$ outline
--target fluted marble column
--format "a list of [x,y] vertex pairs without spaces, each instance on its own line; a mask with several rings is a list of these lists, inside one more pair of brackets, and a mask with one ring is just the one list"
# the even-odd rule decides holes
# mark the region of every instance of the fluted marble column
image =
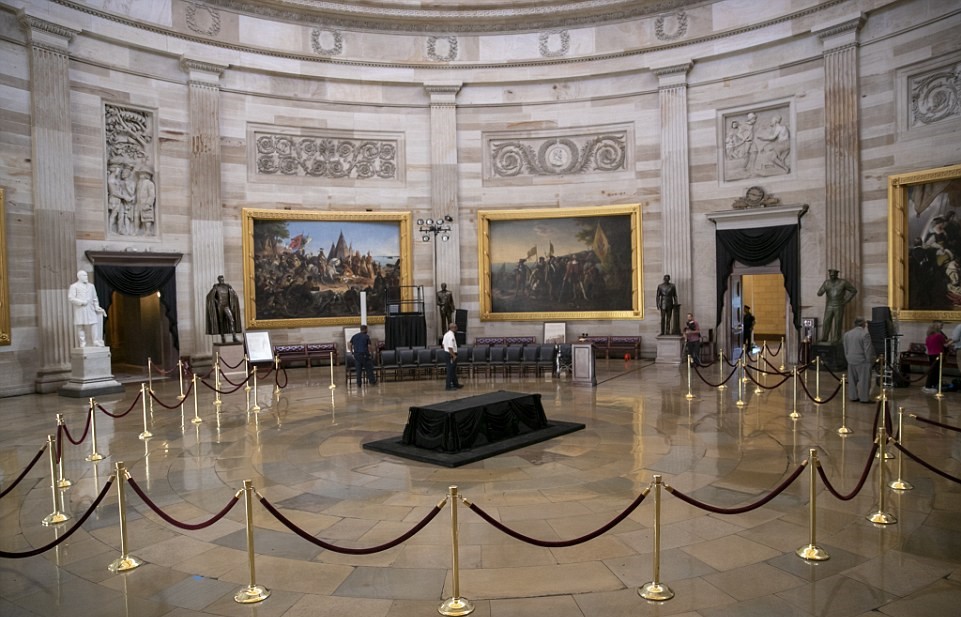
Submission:
[[205,333],[206,308],[205,304],[206,294],[224,270],[223,226],[221,200],[220,96],[219,81],[226,66],[182,58],[181,65],[188,75],[190,167],[189,171],[191,215],[191,245],[193,340],[192,356],[204,358],[212,354],[212,338]]
[[[824,220],[825,234],[825,262],[827,269],[838,269],[841,276],[861,290],[861,186],[859,130],[858,43],[858,34],[864,22],[863,17],[858,16],[813,32],[819,35],[823,45],[825,101],[824,105],[825,125],[825,177],[826,187]],[[848,307],[851,313],[862,300],[859,298]],[[845,315],[844,324],[850,323],[849,315]]]
[[689,170],[688,131],[687,76],[692,64],[687,63],[655,69],[659,82],[658,86],[661,130],[661,210],[663,234],[663,251],[664,274],[669,274],[676,285],[679,300],[683,312],[693,311],[691,211]]
[[69,59],[68,44],[79,31],[30,16],[21,12],[18,18],[27,36],[30,65],[32,158],[33,164],[34,234],[36,246],[44,248],[35,252],[40,367],[35,382],[36,391],[44,393],[57,391],[71,375],[70,350],[75,345],[72,321],[72,311],[67,300],[67,289],[77,276],[76,216],[70,108]]
[[[425,289],[427,300],[429,320],[439,321],[435,304],[435,295],[440,283],[446,283],[454,293],[458,306],[462,299],[460,288],[460,246],[458,200],[456,97],[462,85],[460,82],[425,82],[425,89],[430,96],[431,210],[433,219],[442,219],[446,216],[452,217],[450,241],[444,242],[439,235],[431,240],[435,252],[434,279]],[[429,326],[428,331],[442,335],[435,326]]]

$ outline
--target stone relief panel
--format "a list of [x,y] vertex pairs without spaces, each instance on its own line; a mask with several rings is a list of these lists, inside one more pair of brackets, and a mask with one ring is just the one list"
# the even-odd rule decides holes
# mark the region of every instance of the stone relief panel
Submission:
[[553,31],[543,32],[539,34],[539,52],[542,57],[551,58],[564,57],[569,53],[570,47],[570,33],[566,30]]
[[910,128],[929,125],[953,118],[961,117],[961,61],[913,75],[908,77],[908,89],[910,97]]
[[484,174],[485,184],[509,184],[511,179],[520,177],[531,178],[545,178],[578,175],[600,175],[627,171],[632,164],[632,157],[634,137],[632,127],[628,125],[591,127],[562,131],[527,131],[484,134]]
[[199,34],[207,36],[215,36],[219,34],[221,29],[221,19],[219,11],[210,7],[198,4],[188,3],[185,8],[185,19],[187,27],[192,31]]
[[688,27],[688,18],[685,10],[680,10],[675,12],[658,16],[655,20],[655,35],[658,40],[663,41],[673,41],[681,38],[686,35]]
[[313,29],[311,33],[311,48],[315,53],[322,56],[335,56],[340,55],[343,51],[343,35],[339,30],[318,27]]
[[451,62],[457,59],[458,51],[458,39],[454,36],[430,36],[427,40],[427,55],[432,60],[440,62]]
[[104,112],[106,171],[106,223],[107,237],[137,237],[158,238],[158,209],[156,183],[156,116],[154,111],[112,104],[104,103],[103,108]]
[[397,182],[403,180],[403,135],[399,133],[380,133],[357,131],[313,130],[295,127],[282,127],[262,125],[248,125],[248,142],[251,153],[249,175],[253,180],[272,181],[279,179],[322,179],[330,181],[367,182]]
[[720,113],[718,134],[720,175],[724,183],[752,178],[790,175],[794,167],[794,121],[791,103],[785,102],[780,104]]

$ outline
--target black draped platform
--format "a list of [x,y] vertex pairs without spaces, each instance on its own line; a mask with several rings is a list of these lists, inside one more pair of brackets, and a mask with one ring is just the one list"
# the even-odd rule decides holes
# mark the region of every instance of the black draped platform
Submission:
[[500,391],[417,407],[410,407],[407,425],[402,436],[363,444],[363,448],[416,460],[451,467],[455,467],[583,429],[585,424],[547,420],[541,401],[541,395]]

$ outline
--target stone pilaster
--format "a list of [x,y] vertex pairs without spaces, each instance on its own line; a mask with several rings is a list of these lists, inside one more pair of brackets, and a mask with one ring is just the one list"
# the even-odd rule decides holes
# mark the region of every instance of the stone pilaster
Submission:
[[[682,312],[693,311],[693,282],[690,190],[688,140],[687,76],[692,64],[685,63],[653,70],[659,79],[658,89],[661,131],[661,210],[663,234],[663,254],[664,274],[669,274],[676,285]],[[708,321],[702,317],[701,323]]]
[[188,99],[190,160],[191,248],[193,340],[191,354],[203,358],[212,355],[212,338],[205,333],[206,308],[205,303],[206,295],[219,276],[224,273],[224,255],[221,189],[220,104],[219,80],[226,66],[181,58],[181,66],[188,74]]
[[456,97],[462,85],[460,82],[431,82],[424,85],[430,97],[431,209],[433,219],[442,219],[446,216],[452,217],[450,241],[444,242],[439,235],[432,239],[435,260],[434,267],[434,280],[424,289],[427,297],[429,327],[428,332],[438,332],[437,327],[430,326],[430,320],[439,321],[435,304],[435,295],[440,283],[445,283],[454,292],[458,307],[464,296],[460,289],[460,238],[459,234],[457,148]]
[[[861,248],[861,186],[859,128],[858,37],[864,19],[861,15],[813,31],[821,38],[823,47],[825,100],[824,105],[825,155],[825,182],[826,186],[824,219],[825,237],[825,269],[839,269],[841,277],[855,285],[858,289],[862,289]],[[861,296],[847,306],[851,314],[862,301]],[[851,316],[846,314],[843,324],[848,327]]]
[[44,393],[57,391],[71,376],[70,351],[74,344],[71,308],[67,300],[67,288],[76,279],[77,263],[75,191],[72,158],[72,133],[70,113],[69,44],[79,31],[30,16],[22,11],[19,15],[20,23],[27,36],[30,63],[32,160],[33,165],[34,232],[35,246],[43,248],[35,252],[37,280],[37,315],[39,335],[40,368],[35,381],[36,391]]

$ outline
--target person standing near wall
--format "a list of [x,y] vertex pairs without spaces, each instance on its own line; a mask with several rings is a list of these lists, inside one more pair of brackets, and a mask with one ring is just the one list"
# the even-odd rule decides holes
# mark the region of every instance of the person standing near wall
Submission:
[[930,366],[925,385],[921,391],[927,394],[933,394],[938,392],[939,380],[941,376],[941,368],[938,361],[950,346],[950,339],[942,332],[943,324],[941,321],[935,321],[928,329],[925,344]]
[[458,382],[456,373],[457,361],[457,350],[458,350],[455,333],[458,329],[456,323],[450,323],[447,333],[444,334],[442,345],[448,356],[446,366],[446,390],[455,390],[464,387]]
[[747,352],[750,353],[753,349],[753,333],[756,319],[752,312],[750,306],[745,305],[742,323],[743,344]]
[[876,353],[864,318],[858,316],[854,321],[854,327],[846,332],[842,338],[845,357],[848,367],[847,373],[850,384],[848,395],[850,402],[859,401],[863,403],[871,403],[870,395],[871,383],[871,368],[876,357]]
[[683,333],[686,343],[686,354],[691,357],[694,365],[700,366],[700,355],[701,335],[698,322],[694,318],[693,313],[688,313],[686,321],[683,329]]

